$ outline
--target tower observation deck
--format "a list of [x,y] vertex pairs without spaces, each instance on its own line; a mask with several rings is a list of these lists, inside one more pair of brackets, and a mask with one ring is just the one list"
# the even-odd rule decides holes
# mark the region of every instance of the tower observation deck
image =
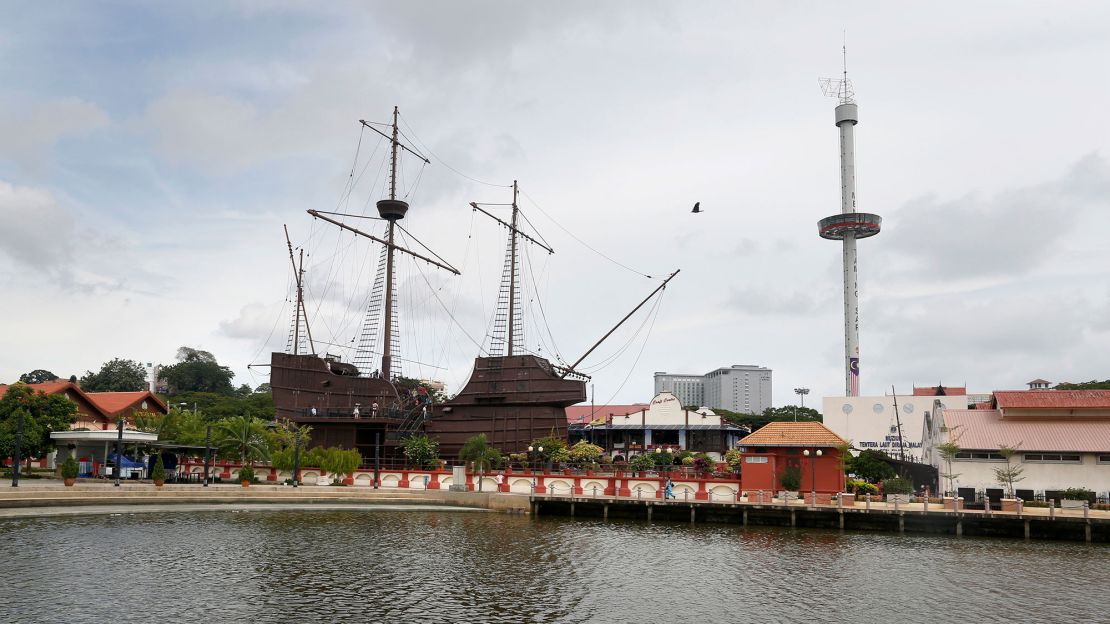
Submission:
[[877,235],[881,228],[882,219],[877,214],[856,212],[856,201],[854,161],[854,128],[858,121],[858,107],[854,100],[851,84],[847,78],[845,69],[844,79],[840,80],[823,80],[822,85],[826,94],[839,97],[840,102],[835,111],[835,125],[839,128],[840,138],[841,182],[841,213],[821,219],[818,224],[818,233],[822,238],[842,241],[843,251],[845,361],[845,386],[846,396],[860,396],[860,378],[858,280],[856,240]]

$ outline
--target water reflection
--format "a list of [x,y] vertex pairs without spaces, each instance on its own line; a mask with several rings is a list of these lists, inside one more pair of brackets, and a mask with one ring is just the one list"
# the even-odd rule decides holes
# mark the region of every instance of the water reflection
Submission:
[[1033,621],[1099,620],[1100,589],[1110,585],[1105,547],[1073,544],[734,527],[730,526],[541,518],[476,513],[349,511],[257,511],[0,520],[0,561],[10,581],[0,589],[0,622],[197,620],[268,622],[310,621],[499,622],[835,621],[851,619],[858,622],[1010,621],[1016,612]]

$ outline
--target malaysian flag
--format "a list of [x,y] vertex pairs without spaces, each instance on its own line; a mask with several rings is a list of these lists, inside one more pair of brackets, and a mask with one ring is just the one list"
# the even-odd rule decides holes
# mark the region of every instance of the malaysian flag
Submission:
[[849,357],[849,368],[850,372],[849,381],[849,396],[859,396],[859,357]]

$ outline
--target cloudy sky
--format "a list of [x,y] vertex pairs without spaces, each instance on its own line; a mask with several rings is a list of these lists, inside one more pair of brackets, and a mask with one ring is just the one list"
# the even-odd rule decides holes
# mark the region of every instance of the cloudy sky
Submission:
[[309,308],[319,348],[346,354],[360,327],[378,250],[304,214],[309,209],[367,213],[382,196],[383,144],[357,120],[387,121],[396,104],[408,140],[433,162],[404,159],[402,190],[412,204],[405,229],[464,272],[459,278],[413,262],[400,267],[404,373],[442,379],[457,391],[488,334],[504,249],[504,232],[467,202],[508,203],[513,179],[521,181],[521,208],[557,254],[527,249],[527,349],[572,362],[671,271],[682,270],[665,292],[585,362],[600,403],[650,400],[653,371],[701,373],[734,363],[772,367],[775,405],[794,403],[793,387],[812,387],[812,398],[843,393],[840,245],[817,237],[817,219],[839,212],[838,143],[832,100],[821,95],[817,78],[838,75],[844,36],[862,119],[856,131],[859,209],[884,216],[884,233],[860,243],[862,390],[867,394],[942,382],[980,392],[1023,387],[1027,380],[1075,381],[1110,378],[1110,223],[1110,81],[1110,7],[1103,3],[933,3],[896,7],[888,3],[586,2],[243,2],[5,2],[0,15],[0,382],[37,368],[78,375],[114,357],[169,363],[182,344],[211,351],[251,386],[267,381],[268,352],[285,348],[291,317],[291,273],[282,225],[307,255]]

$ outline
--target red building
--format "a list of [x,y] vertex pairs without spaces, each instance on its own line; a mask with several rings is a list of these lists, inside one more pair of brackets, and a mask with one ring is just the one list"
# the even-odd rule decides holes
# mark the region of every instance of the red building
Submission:
[[841,459],[841,449],[845,449],[848,443],[821,423],[813,422],[773,422],[740,440],[739,445],[743,458],[741,474],[744,490],[749,491],[763,490],[772,492],[781,490],[781,475],[786,468],[793,466],[800,470],[801,480],[800,491],[830,494],[845,491],[845,476]]

